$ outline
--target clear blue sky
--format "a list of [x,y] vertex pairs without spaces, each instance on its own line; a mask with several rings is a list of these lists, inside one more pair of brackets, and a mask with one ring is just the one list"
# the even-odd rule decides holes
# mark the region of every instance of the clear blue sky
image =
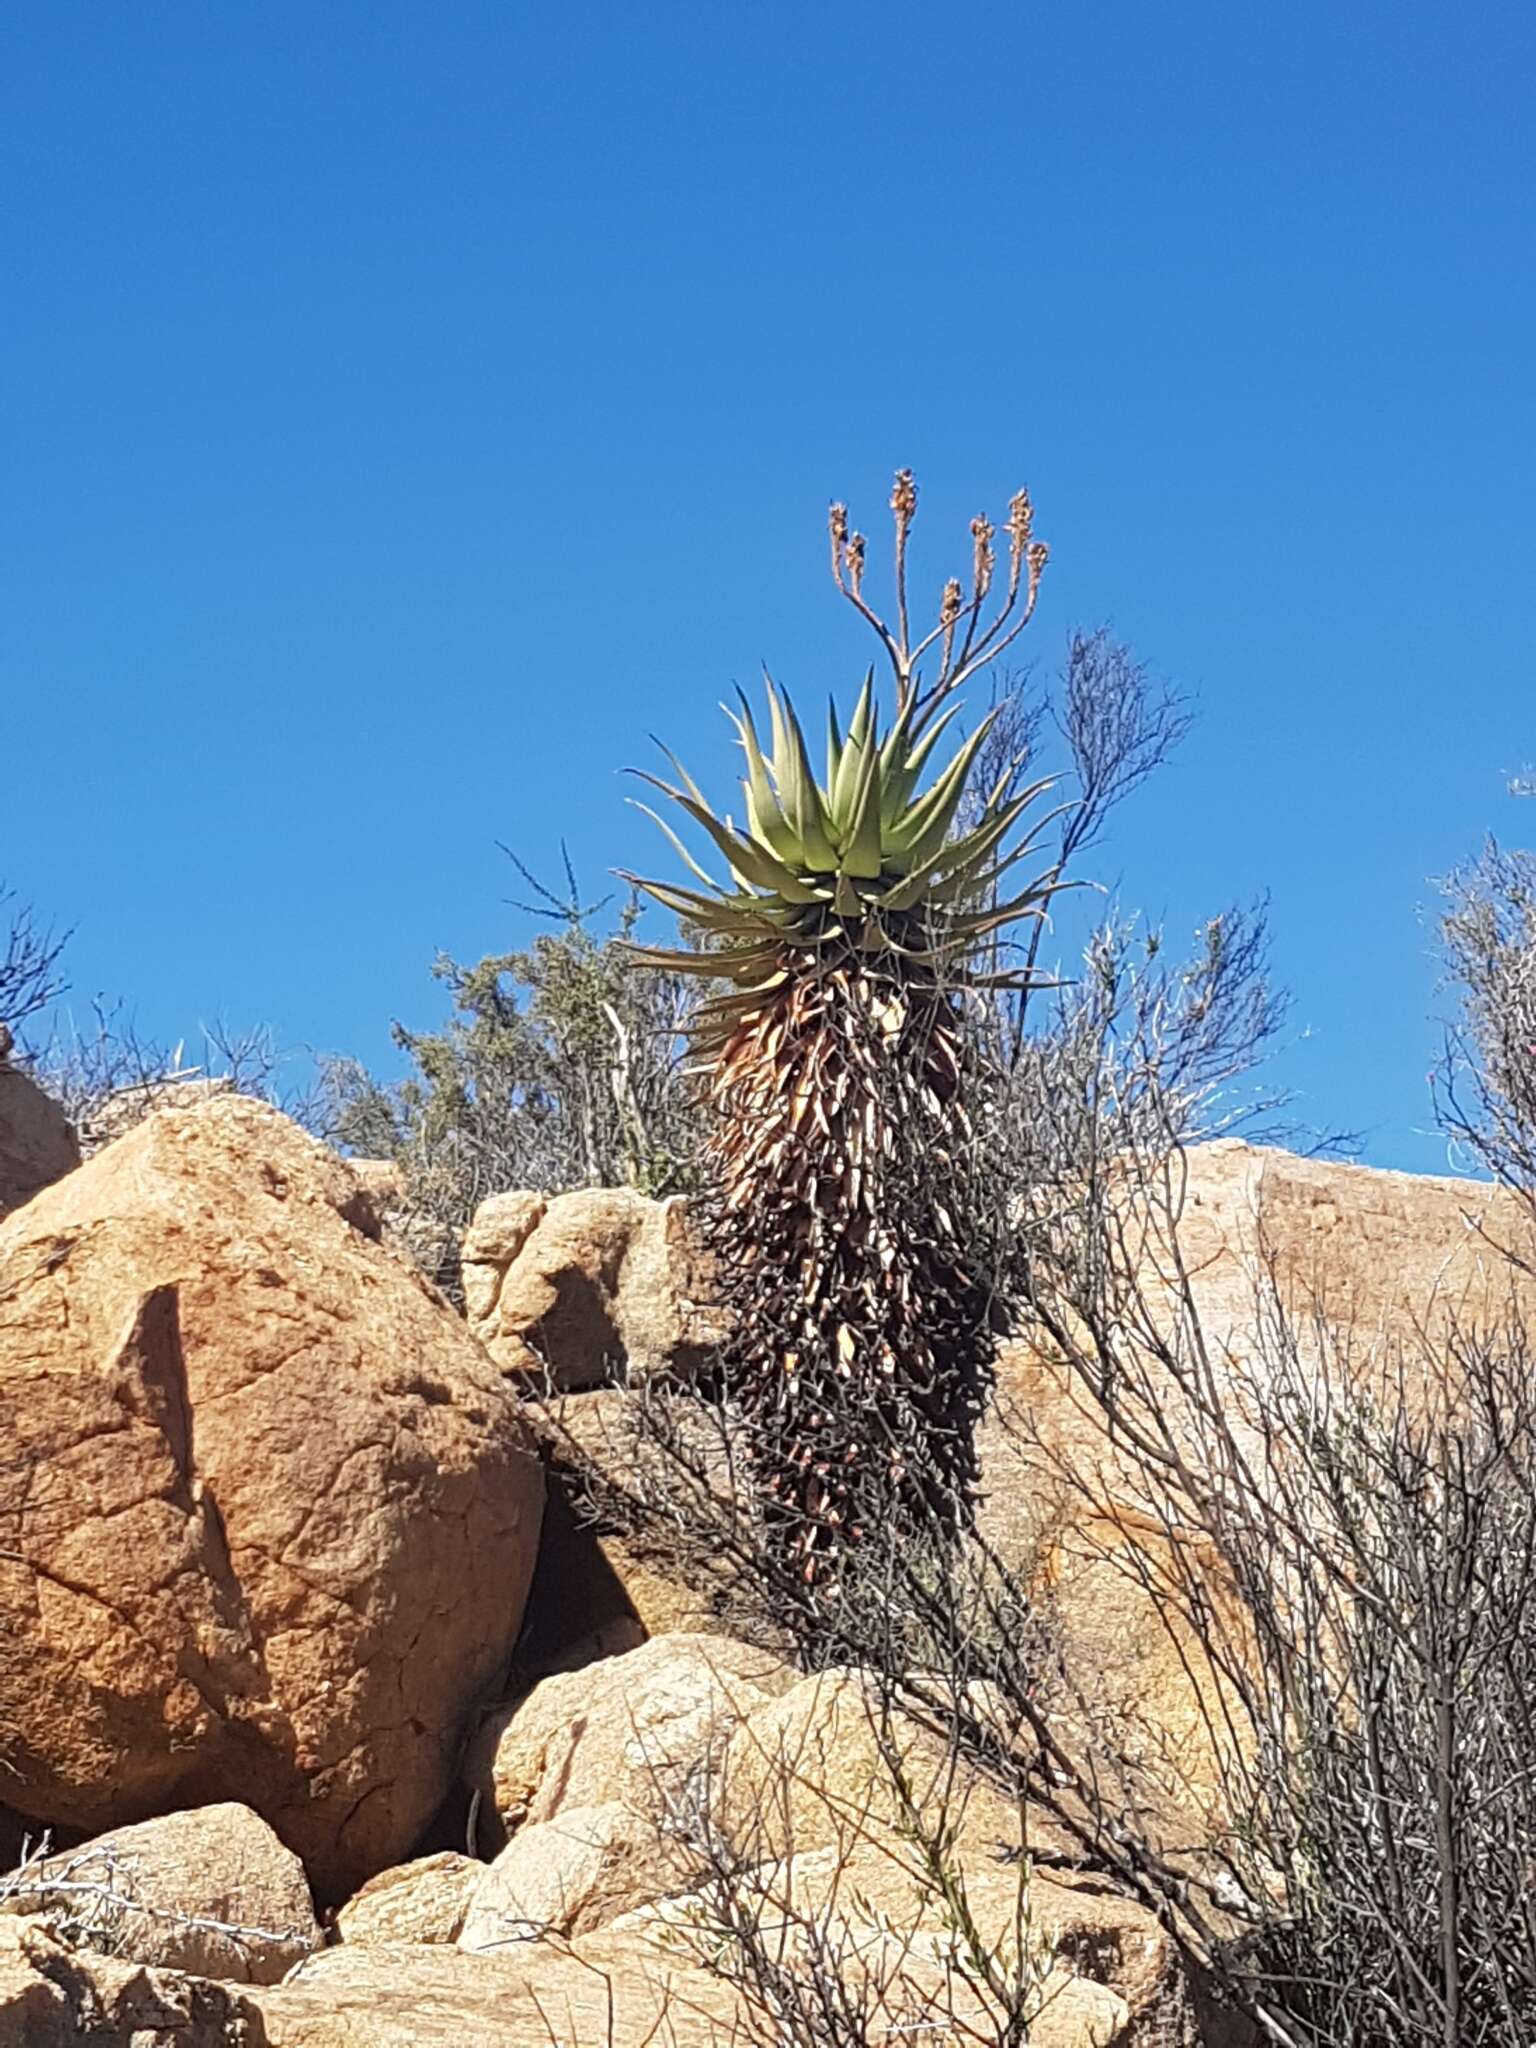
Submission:
[[917,468],[930,581],[952,566],[944,538],[1027,479],[1054,552],[1032,652],[1054,662],[1070,625],[1106,620],[1201,704],[1198,731],[1105,848],[1100,872],[1182,934],[1220,903],[1267,890],[1301,1041],[1283,1063],[1309,1118],[1359,1127],[1375,1161],[1443,1169],[1424,1094],[1436,1009],[1425,879],[1536,815],[1503,796],[1504,775],[1536,755],[1536,280],[1536,16],[1527,5],[1338,4],[733,6],[262,4],[12,5],[0,17],[2,499],[0,503],[0,872],[77,929],[75,987],[131,997],[144,1027],[174,1037],[213,1013],[272,1024],[284,1042],[388,1060],[388,1020],[435,1021],[434,949],[475,956],[526,936],[497,838],[550,869],[563,833],[585,876],[661,859],[616,774],[661,729],[722,795],[731,764],[718,698],[766,658],[805,697],[853,685],[870,652],[825,578],[822,521],[833,494],[874,522],[898,462]]

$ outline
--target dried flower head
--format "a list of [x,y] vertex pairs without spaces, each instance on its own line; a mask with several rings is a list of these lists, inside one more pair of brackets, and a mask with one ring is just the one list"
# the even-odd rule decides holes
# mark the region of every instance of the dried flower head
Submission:
[[1009,515],[1010,546],[1016,552],[1022,551],[1028,544],[1032,534],[1033,506],[1027,489],[1022,489],[1010,500]]
[[971,521],[973,544],[973,594],[982,598],[989,589],[995,565],[995,552],[993,546],[995,528],[982,514]]
[[907,467],[896,472],[890,505],[899,529],[909,526],[915,514],[917,503],[917,492],[912,471]]
[[834,502],[829,509],[829,530],[832,552],[832,563],[834,576],[840,578],[844,560],[848,534],[848,512],[845,504]]
[[1049,557],[1049,546],[1040,540],[1030,543],[1027,554],[1028,566],[1028,608],[1033,608],[1041,577]]
[[851,584],[855,592],[860,591],[865,564],[866,542],[865,536],[859,532],[854,532],[848,536],[846,544],[846,556]]

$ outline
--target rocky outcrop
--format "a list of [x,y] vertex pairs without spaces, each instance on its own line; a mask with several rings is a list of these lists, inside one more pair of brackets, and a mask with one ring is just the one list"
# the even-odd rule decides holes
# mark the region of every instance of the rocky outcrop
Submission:
[[[834,1973],[875,2031],[993,2039],[999,2012],[891,1806],[866,1684],[855,1672],[803,1679],[729,1639],[678,1637],[659,1640],[588,1673],[585,1704],[572,1691],[576,1673],[544,1681],[500,1731],[520,1819],[507,1848],[489,1868],[454,1854],[425,1858],[375,1879],[338,1915],[339,1946],[309,1954],[278,1983],[243,1990],[75,1948],[36,1919],[0,1920],[0,2043],[76,2044],[129,2037],[149,2048],[460,2048],[525,2048],[538,2041],[636,2048],[659,2039],[690,2048],[755,2037],[744,1943],[756,1942],[768,1968]],[[1173,1945],[1145,1910],[1088,1881],[1029,1869],[1014,1808],[966,1780],[923,1729],[900,1734],[906,1777],[920,1808],[943,1806],[946,1866],[964,1881],[967,1920],[994,1976],[1027,1985],[1035,2007],[1028,2038],[1043,2048],[1245,2048],[1249,2037],[1204,2015]],[[678,1815],[705,1814],[718,1862],[712,1883]]]
[[[962,1871],[971,1926],[1002,1979],[1010,1979],[1035,2010],[1026,2035],[1032,2048],[1237,2048],[1253,2039],[1238,2021],[1204,2009],[1172,1941],[1143,1908],[1093,1882],[1032,1873],[1000,1861],[968,1821],[952,1846],[952,1864]],[[937,2040],[992,2041],[1002,2038],[999,2003],[985,1992],[934,1895],[895,1840],[862,1840],[850,1829],[843,1841],[741,1871],[732,1888],[736,1909],[759,1923],[781,1957],[837,1957],[843,1982],[877,2017],[870,2032],[899,2038],[908,2029]],[[613,1922],[611,1937],[666,1929],[675,1945],[699,1953],[708,1930],[719,1923],[719,1903],[711,1892],[675,1894]]]
[[[1536,1228],[1523,1204],[1485,1183],[1378,1171],[1224,1140],[1192,1149],[1185,1162],[1177,1236],[1191,1296],[1213,1356],[1238,1368],[1255,1355],[1261,1298],[1277,1298],[1295,1310],[1305,1343],[1313,1321],[1348,1333],[1359,1352],[1381,1337],[1441,1334],[1454,1319],[1497,1318],[1513,1297],[1528,1312],[1536,1308],[1536,1285],[1502,1254],[1510,1248],[1536,1273]],[[1157,1542],[1130,1486],[1120,1485],[1101,1419],[1059,1365],[1027,1339],[1002,1347],[996,1401],[982,1429],[981,1521],[985,1534],[1041,1595],[1049,1595],[1073,1646],[1075,1669],[1130,1737],[1140,1728],[1139,1754],[1172,1783],[1198,1781],[1208,1762],[1208,1730],[1187,1676],[1191,1645],[1176,1642],[1116,1552]],[[539,1587],[540,1647],[551,1663],[611,1652],[661,1630],[707,1626],[706,1601],[661,1556],[618,1533],[594,1530],[562,1506],[551,1521],[549,1588]],[[634,1467],[623,1389],[577,1392],[549,1404],[543,1424],[556,1473],[585,1459],[622,1475]],[[1140,1278],[1152,1309],[1174,1305],[1168,1262],[1149,1251]],[[583,1586],[581,1602],[561,1605],[557,1586]]]
[[[658,1634],[719,1630],[707,1594],[677,1574],[671,1556],[650,1556],[643,1532],[629,1534],[594,1519],[593,1473],[624,1491],[636,1485],[647,1454],[634,1435],[635,1410],[630,1388],[601,1388],[529,1404],[529,1422],[549,1464],[550,1494],[520,1657],[527,1671],[541,1673],[576,1667],[621,1653]],[[730,1476],[721,1457],[720,1490],[728,1491]],[[714,1449],[707,1432],[701,1451]]]
[[[1497,1317],[1509,1303],[1511,1286],[1528,1301],[1536,1297],[1536,1285],[1522,1280],[1503,1253],[1510,1249],[1528,1258],[1536,1242],[1531,1215],[1518,1199],[1488,1183],[1367,1168],[1226,1139],[1192,1149],[1177,1228],[1180,1248],[1206,1333],[1235,1357],[1249,1354],[1256,1338],[1256,1295],[1272,1286],[1279,1299],[1303,1315],[1314,1311],[1362,1344],[1382,1336],[1437,1335],[1451,1323]],[[1157,1278],[1150,1269],[1143,1277],[1152,1292]]]
[[678,1201],[655,1202],[626,1189],[589,1189],[548,1198],[524,1192],[496,1195],[480,1206],[464,1241],[462,1270],[466,1309],[471,1328],[505,1370],[544,1370],[555,1390],[587,1389],[632,1373],[691,1370],[721,1334],[719,1311],[710,1306],[707,1265],[689,1240],[685,1210]]
[[408,1853],[449,1786],[456,1747],[470,1707],[499,1683],[519,1625],[537,1542],[543,1484],[511,1391],[451,1311],[378,1243],[375,1211],[345,1166],[274,1110],[234,1095],[163,1109],[0,1225],[0,1603],[0,1747],[9,1804],[36,1821],[94,1833],[175,1806],[239,1798],[259,1811],[302,1858],[319,1897],[335,1898]]
[[[1002,1957],[1025,1923],[1042,2007],[1031,2039],[1065,2048],[1211,2042],[1176,1947],[1144,1909],[1091,1884],[1030,1871],[1018,1807],[964,1769],[936,1736],[914,1722],[881,1716],[877,1695],[859,1672],[829,1672],[803,1679],[759,1652],[724,1638],[674,1635],[587,1670],[544,1680],[496,1733],[491,1782],[511,1839],[477,1886],[458,1946],[475,1959],[515,1960],[535,1978],[553,1943],[583,1954],[602,1940],[655,1941],[651,1973],[662,1956],[698,1967],[714,1941],[739,1941],[744,1920],[759,1922],[769,1951],[784,1957],[813,1936],[888,2019],[944,2012],[960,2032],[987,2020],[986,1999],[959,1965],[944,1901],[911,1849],[913,1809],[965,1884],[968,1906],[988,1952]],[[683,1813],[698,1813],[718,1858],[710,1887]],[[885,1746],[896,1741],[911,1807],[898,1806]],[[1029,1828],[1028,1855],[1054,1846],[1037,1817]],[[725,1901],[739,1918],[728,1936],[720,1918]]]
[[8,1910],[39,1916],[60,1932],[87,1919],[114,1956],[128,1961],[236,1983],[274,1984],[322,1942],[302,1865],[260,1818],[244,1806],[230,1802],[170,1815],[107,1833],[76,1849],[28,1865],[26,1885],[8,1902]]
[[81,1156],[76,1137],[61,1107],[26,1073],[10,1063],[0,1051],[0,1218],[18,1208],[77,1167]]
[[[904,1714],[883,1712],[876,1688],[859,1671],[834,1669],[803,1677],[740,1719],[714,1758],[715,1810],[719,1826],[745,1860],[767,1864],[811,1851],[843,1847],[864,1836],[898,1842],[909,1817],[898,1805],[888,1757],[898,1753],[913,1808],[935,1832],[962,1807],[973,1844],[985,1842],[989,1856],[1016,1854],[1023,1847],[1018,1807],[957,1764],[944,1741]],[[1048,1846],[1042,1823],[1037,1823],[1034,1847]]]

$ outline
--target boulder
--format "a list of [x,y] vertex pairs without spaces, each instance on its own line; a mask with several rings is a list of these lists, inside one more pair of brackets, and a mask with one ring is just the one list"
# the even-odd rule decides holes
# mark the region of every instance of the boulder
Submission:
[[[753,2038],[754,2014],[735,1986],[751,1980],[743,1929],[754,1928],[768,1968],[834,1967],[853,2005],[868,2011],[870,2036],[999,2039],[999,2011],[963,1945],[950,1891],[926,1875],[881,1753],[875,1697],[860,1674],[831,1672],[803,1680],[727,1639],[672,1636],[588,1670],[545,1679],[499,1731],[497,1793],[514,1828],[509,1845],[481,1875],[458,1942],[458,1969],[438,1950],[386,1948],[318,1955],[261,2003],[271,2048],[391,2048],[451,2041],[694,2044]],[[944,1824],[946,1885],[963,1880],[967,1916],[990,1963],[1031,1988],[1037,2006],[1028,2037],[1042,2048],[1250,2048],[1251,2036],[1204,2011],[1173,1943],[1144,1907],[1117,1897],[1100,1881],[1031,1869],[1027,1858],[1052,1846],[1033,1824],[1027,1847],[1017,1809],[965,1773],[927,1730],[895,1722],[907,1783],[930,1825]],[[678,1842],[672,1820],[690,1811],[714,1849],[715,1880],[705,1884],[696,1833]]]
[[1528,1260],[1536,1243],[1532,1214],[1517,1197],[1485,1182],[1369,1168],[1226,1139],[1197,1147],[1188,1155],[1186,1190],[1178,1225],[1180,1245],[1204,1324],[1233,1355],[1244,1356],[1254,1345],[1256,1288],[1273,1284],[1282,1299],[1304,1314],[1315,1307],[1328,1324],[1349,1330],[1361,1345],[1377,1337],[1443,1333],[1450,1323],[1500,1317],[1514,1293],[1528,1306],[1536,1301],[1536,1290],[1503,1255],[1509,1249]]
[[448,1789],[465,1718],[500,1683],[518,1628],[537,1543],[543,1480],[509,1386],[438,1296],[378,1245],[375,1213],[345,1165],[272,1108],[229,1094],[162,1109],[0,1225],[0,1602],[9,1622],[0,1646],[0,1753],[10,1805],[37,1822],[91,1833],[177,1806],[242,1798],[302,1857],[318,1896],[333,1900],[408,1854]]
[[121,1137],[160,1108],[173,1107],[188,1108],[210,1098],[236,1093],[236,1083],[230,1075],[208,1075],[195,1068],[188,1070],[175,1067],[117,1087],[91,1100],[81,1113],[79,1133],[83,1155],[90,1156]]
[[453,1943],[458,1939],[475,1890],[488,1867],[467,1855],[446,1851],[399,1865],[372,1878],[336,1915],[336,1932],[341,1941],[377,1945],[381,1943]]
[[[473,2041],[477,2048],[655,2048],[716,2048],[759,2039],[767,2015],[700,1958],[708,1920],[688,1921],[699,1902],[680,1902],[681,1917],[625,1923],[573,1941],[523,1941],[502,1954],[470,1956],[437,1948],[338,1948],[315,1958],[287,1985],[259,1994],[267,2048],[456,2048]],[[952,1937],[920,1933],[915,1952],[884,1930],[853,1921],[842,1961],[844,1979],[886,1997],[885,2008],[874,2008],[869,2038],[984,2040],[998,2037],[986,2006],[945,1968]],[[1206,2038],[1186,2029],[1187,2005],[1161,2015],[1134,2007],[1112,1983],[1062,1962],[1046,1970],[1028,2039],[1039,2048],[1191,2048]],[[794,1948],[770,1921],[769,1953],[778,1965],[793,1961]]]
[[[1171,1942],[1144,1909],[1091,1886],[1024,1875],[1025,1834],[1016,1805],[958,1766],[941,1741],[912,1722],[879,1723],[877,1699],[859,1673],[834,1671],[803,1679],[724,1638],[672,1636],[583,1672],[544,1680],[503,1729],[495,1759],[498,1802],[513,1828],[510,1842],[481,1878],[458,1942],[464,1952],[503,1959],[538,1954],[555,1938],[581,1945],[597,1934],[662,1936],[666,1954],[698,1959],[718,1937],[722,1894],[696,1890],[700,1870],[689,1845],[674,1840],[663,1810],[668,1799],[703,1800],[727,1871],[730,1900],[760,1920],[773,1950],[787,1931],[791,1949],[812,1925],[830,1938],[843,1966],[894,2023],[897,2013],[941,2013],[978,2027],[987,2019],[986,2000],[960,1980],[944,1902],[920,1873],[881,1745],[882,1729],[897,1735],[907,1783],[928,1827],[943,1830],[984,1942],[999,1954],[1017,1923],[1023,1877],[1043,2007],[1033,2039],[1060,2048],[1197,2040],[1194,1993]],[[1031,1853],[1054,1846],[1037,1816],[1028,1830]]]
[[464,1241],[461,1270],[470,1328],[508,1371],[543,1370],[555,1389],[566,1391],[596,1386],[630,1373],[690,1372],[722,1335],[720,1312],[711,1306],[706,1262],[690,1241],[684,1205],[676,1200],[656,1202],[627,1189],[587,1189],[548,1198],[523,1191],[498,1195],[480,1205]]
[[0,1056],[0,1218],[17,1209],[78,1166],[81,1157],[77,1139],[63,1110],[30,1076]]
[[[1452,1325],[1498,1322],[1514,1303],[1522,1317],[1536,1311],[1536,1229],[1523,1203],[1489,1184],[1364,1168],[1226,1140],[1194,1148],[1187,1156],[1177,1218],[1178,1253],[1213,1369],[1231,1384],[1226,1417],[1241,1439],[1265,1324],[1277,1302],[1289,1311],[1299,1355],[1321,1375],[1360,1366],[1396,1340],[1409,1346],[1409,1374],[1434,1374],[1434,1342]],[[1049,1348],[1026,1340],[1002,1347],[995,1400],[981,1432],[981,1532],[1055,1614],[1068,1673],[1092,1715],[1111,1722],[1148,1795],[1174,1816],[1205,1812],[1222,1775],[1219,1750],[1233,1735],[1218,1702],[1220,1681],[1189,1632],[1173,1625],[1145,1585],[1190,1574],[1214,1603],[1230,1597],[1212,1547],[1185,1536],[1175,1557],[1146,1486],[1111,1442],[1100,1411]],[[1155,1213],[1129,1233],[1143,1247],[1138,1283],[1150,1316],[1171,1326],[1180,1311],[1178,1270],[1167,1251],[1167,1220]],[[1199,1455],[1171,1383],[1161,1417]]]
[[265,1823],[245,1805],[223,1803],[158,1818],[110,1832],[74,1850],[35,1861],[8,1908],[42,1917],[58,1929],[90,1924],[77,1938],[127,1960],[235,1983],[274,1984],[321,1942],[302,1865]]
[[564,1812],[618,1801],[646,1814],[653,1809],[655,1792],[720,1744],[745,1716],[797,1682],[795,1672],[775,1658],[727,1638],[679,1633],[656,1638],[596,1665],[542,1679],[523,1700],[488,1721],[471,1751],[471,1781],[483,1792],[510,1838],[526,1825],[553,1820]]
[[[831,1669],[801,1678],[742,1717],[731,1730],[713,1764],[715,1820],[738,1858],[751,1863],[785,1860],[811,1850],[844,1849],[865,1836],[898,1840],[909,1821],[896,1797],[888,1758],[894,1745],[916,1811],[933,1831],[963,1819],[969,1840],[991,1858],[1016,1855],[1024,1844],[1023,1821],[1016,1805],[958,1761],[943,1741],[900,1713],[887,1713],[866,1674],[850,1669]],[[1033,1817],[1028,1836],[1033,1848],[1055,1847],[1043,1822]]]
[[571,1936],[592,1932],[633,1909],[675,1891],[690,1876],[658,1833],[653,1817],[624,1799],[580,1807],[562,1806],[556,1818],[523,1825],[478,1880],[458,1941],[459,1948],[471,1953],[500,1952],[509,1945],[550,1935]]

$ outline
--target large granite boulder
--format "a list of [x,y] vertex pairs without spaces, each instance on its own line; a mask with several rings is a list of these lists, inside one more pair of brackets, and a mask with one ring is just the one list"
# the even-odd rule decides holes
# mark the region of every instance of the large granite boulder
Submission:
[[501,1681],[519,1626],[541,1525],[542,1477],[509,1386],[440,1297],[379,1245],[377,1214],[345,1165],[272,1108],[230,1094],[162,1109],[0,1225],[0,1746],[8,1803],[36,1822],[92,1833],[180,1806],[236,1798],[255,1808],[302,1858],[322,1901],[408,1855],[448,1789],[466,1717]]

